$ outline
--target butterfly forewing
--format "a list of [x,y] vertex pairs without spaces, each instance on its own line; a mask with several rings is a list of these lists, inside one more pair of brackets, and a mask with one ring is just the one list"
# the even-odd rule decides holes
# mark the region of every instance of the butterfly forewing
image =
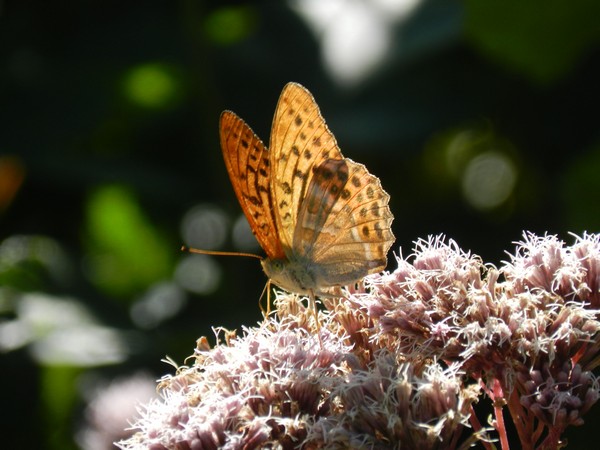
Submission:
[[278,227],[281,232],[284,248],[290,248],[293,244],[293,236],[301,203],[305,197],[312,177],[312,167],[318,167],[325,159],[343,159],[334,137],[327,126],[312,95],[303,87],[295,83],[288,83],[283,90],[277,106],[272,126],[270,146],[272,153],[273,178],[271,183],[277,213]]
[[226,166],[237,197],[257,239],[269,258],[280,258],[285,257],[277,227],[270,184],[271,172],[271,163],[268,150],[247,124],[235,114],[229,111],[225,111],[221,114],[220,125],[220,135],[221,145]]

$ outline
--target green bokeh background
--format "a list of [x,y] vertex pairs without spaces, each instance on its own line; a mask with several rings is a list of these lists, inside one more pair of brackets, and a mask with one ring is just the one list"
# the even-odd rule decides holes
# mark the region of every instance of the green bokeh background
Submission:
[[[60,2],[16,1],[0,2],[0,313],[0,324],[27,328],[28,339],[4,347],[0,356],[3,448],[77,448],[74,437],[85,421],[80,379],[99,377],[106,380],[144,368],[158,377],[172,369],[159,361],[167,354],[180,364],[192,352],[197,338],[206,334],[213,343],[212,325],[238,329],[261,320],[257,302],[266,280],[256,259],[218,258],[212,262],[221,270],[216,289],[209,295],[197,295],[179,284],[174,274],[185,255],[180,254],[182,217],[196,205],[213,205],[233,223],[241,213],[225,170],[218,141],[218,116],[223,109],[235,110],[267,142],[272,116],[280,90],[289,81],[298,81],[312,91],[345,156],[365,164],[390,194],[396,253],[410,254],[413,241],[440,232],[497,266],[525,230],[556,234],[569,242],[569,232],[600,231],[600,127],[598,123],[600,99],[600,2],[590,0],[558,1],[424,0],[403,20],[390,25],[390,46],[379,64],[352,87],[339,84],[323,64],[321,39],[290,6],[297,2],[103,1]],[[69,358],[57,356],[39,344],[66,325],[59,320],[28,318],[22,307],[32,299],[51,306],[68,303],[82,321],[119,334],[122,347],[115,358],[88,354]],[[487,155],[497,155],[508,171],[491,171],[507,189],[501,202],[481,207],[464,192],[470,163]],[[186,300],[174,314],[144,327],[131,318],[132,307],[149,292],[165,283]],[[583,448],[599,415],[593,410],[586,425],[568,435],[574,448]],[[229,225],[220,250],[236,250]],[[0,335],[15,336],[4,327]],[[378,2],[363,2],[370,9]]]

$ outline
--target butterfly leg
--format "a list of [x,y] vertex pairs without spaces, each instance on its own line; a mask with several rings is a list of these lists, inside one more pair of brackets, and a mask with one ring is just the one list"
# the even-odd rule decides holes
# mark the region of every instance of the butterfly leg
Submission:
[[319,341],[322,350],[323,346],[323,345],[320,332],[321,331],[317,305],[316,304],[316,298],[314,292],[311,290],[309,294],[309,301],[310,303],[309,308],[311,309],[314,316],[315,321],[316,331]]
[[[263,316],[263,320],[260,326],[261,329],[265,328],[269,326],[269,316],[271,313],[271,307],[270,309],[271,302],[270,298],[271,294],[271,282],[272,281],[268,280],[263,289],[258,302],[259,307]],[[262,300],[265,296],[266,292],[266,297],[267,305],[265,310],[262,305]]]
[[[259,300],[258,304],[262,314],[263,314],[266,320],[270,314],[270,304],[271,282],[272,281],[268,280],[259,298]],[[262,298],[264,297],[265,293],[266,291],[267,297],[267,307],[265,312],[265,310],[262,305]]]

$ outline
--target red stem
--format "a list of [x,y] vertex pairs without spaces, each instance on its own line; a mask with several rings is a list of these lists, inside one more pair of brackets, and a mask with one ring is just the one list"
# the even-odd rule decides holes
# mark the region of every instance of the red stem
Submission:
[[506,427],[503,416],[503,408],[505,400],[502,387],[499,380],[496,378],[493,383],[493,394],[492,399],[495,418],[495,426],[499,435],[499,439],[502,449],[506,450],[510,450]]

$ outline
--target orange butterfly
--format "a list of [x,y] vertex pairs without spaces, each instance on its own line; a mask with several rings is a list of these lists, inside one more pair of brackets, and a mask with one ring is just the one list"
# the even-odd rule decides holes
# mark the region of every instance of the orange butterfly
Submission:
[[223,111],[220,121],[220,140],[227,169],[237,197],[255,235],[267,256],[261,263],[269,281],[290,292],[308,295],[314,300],[314,295],[327,296],[331,287],[349,285],[369,274],[383,270],[387,264],[387,253],[395,238],[390,228],[393,218],[388,206],[389,196],[382,188],[379,179],[369,173],[366,168],[342,155],[333,135],[329,130],[313,97],[307,89],[296,83],[289,83],[283,89],[274,115],[269,148],[265,146],[246,123],[231,111]]

